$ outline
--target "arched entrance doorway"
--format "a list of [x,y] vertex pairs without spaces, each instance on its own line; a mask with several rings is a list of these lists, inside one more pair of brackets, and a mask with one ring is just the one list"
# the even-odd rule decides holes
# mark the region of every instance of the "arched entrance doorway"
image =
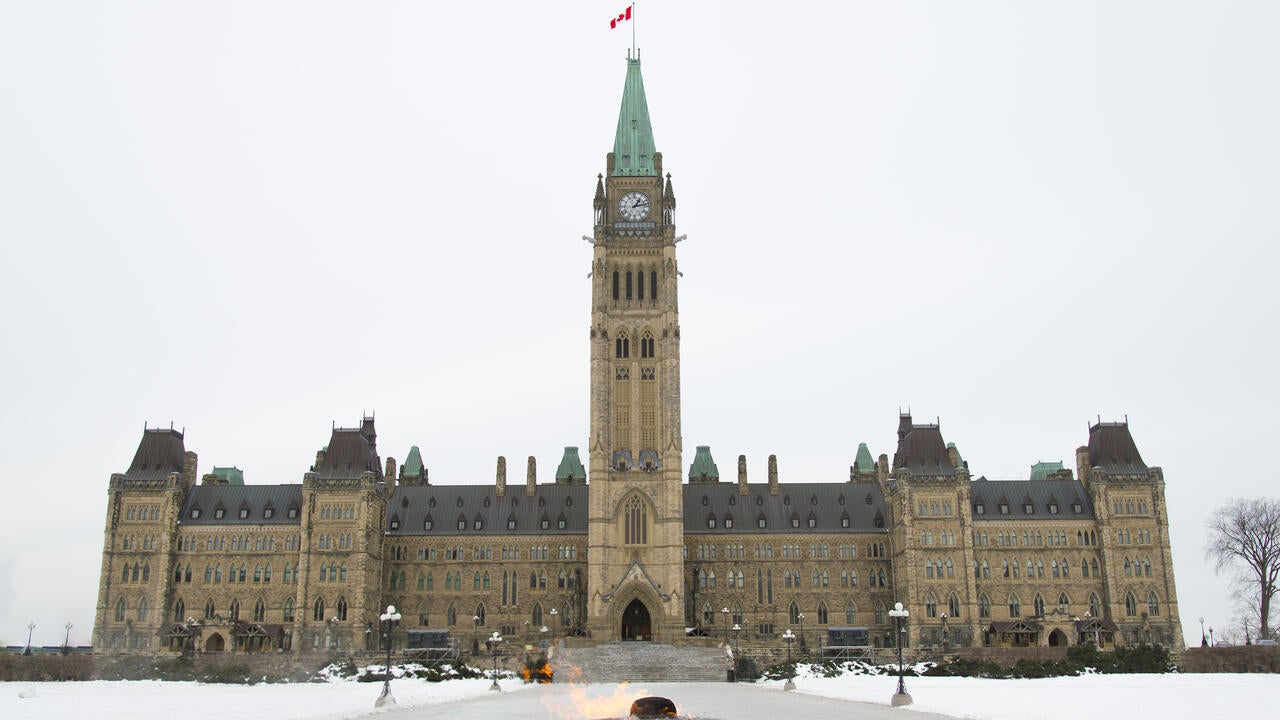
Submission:
[[1061,629],[1055,629],[1048,635],[1048,644],[1052,647],[1057,647],[1066,646],[1068,643],[1066,635],[1062,631]]
[[652,636],[650,615],[648,609],[639,599],[635,599],[624,610],[621,627],[621,639],[625,641],[630,640],[651,640]]
[[218,633],[214,633],[205,641],[205,651],[224,651],[225,645],[223,637]]

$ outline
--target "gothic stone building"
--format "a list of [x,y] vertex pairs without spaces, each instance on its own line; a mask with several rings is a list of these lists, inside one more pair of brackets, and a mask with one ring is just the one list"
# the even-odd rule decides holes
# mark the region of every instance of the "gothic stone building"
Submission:
[[587,465],[568,447],[550,482],[538,482],[535,460],[529,457],[524,483],[508,484],[506,460],[499,457],[493,485],[433,485],[416,446],[402,464],[380,459],[372,417],[351,429],[336,428],[298,484],[252,485],[233,467],[199,476],[196,456],[173,429],[146,429],[128,471],[111,476],[93,643],[101,650],[137,651],[188,648],[216,651],[355,649],[375,646],[380,609],[394,603],[404,615],[395,643],[412,629],[447,628],[469,645],[493,630],[529,643],[545,632],[611,640],[685,642],[690,628],[719,637],[737,625],[739,642],[776,644],[787,627],[813,647],[830,627],[867,627],[874,646],[894,643],[887,610],[900,601],[912,612],[907,644],[928,647],[1157,643],[1182,647],[1162,472],[1145,464],[1125,423],[1096,423],[1075,453],[1075,467],[1038,462],[1025,480],[995,481],[971,477],[968,464],[938,428],[901,414],[892,459],[859,445],[846,482],[782,482],[775,457],[769,457],[765,482],[751,482],[742,455],[733,474],[723,479],[708,447],[698,447],[686,473],[681,433],[676,198],[654,142],[638,58],[629,59],[615,141],[595,189],[590,334],[590,429]]

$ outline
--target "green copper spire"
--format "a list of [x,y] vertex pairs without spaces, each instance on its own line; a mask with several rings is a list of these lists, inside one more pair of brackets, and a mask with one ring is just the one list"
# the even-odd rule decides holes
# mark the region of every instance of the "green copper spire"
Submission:
[[868,447],[866,443],[860,443],[857,450],[854,466],[858,472],[867,473],[871,473],[875,471],[875,464]]
[[422,478],[424,466],[418,446],[414,445],[410,450],[407,458],[401,469],[401,476],[408,478]]
[[1062,461],[1046,462],[1041,461],[1035,464],[1031,467],[1030,480],[1037,481],[1048,480],[1051,475],[1064,469]]
[[627,72],[613,151],[614,163],[610,176],[657,176],[654,161],[655,147],[640,67],[640,59],[628,58]]
[[696,446],[696,452],[694,460],[689,469],[689,478],[691,482],[704,481],[716,482],[720,479],[718,469],[712,457],[709,446]]
[[562,484],[580,484],[585,482],[586,472],[580,460],[577,447],[569,446],[564,448],[564,453],[555,475],[556,482]]

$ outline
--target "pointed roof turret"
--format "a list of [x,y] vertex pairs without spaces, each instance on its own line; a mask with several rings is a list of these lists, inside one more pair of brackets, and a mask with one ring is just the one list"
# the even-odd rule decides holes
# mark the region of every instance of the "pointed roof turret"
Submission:
[[875,472],[875,462],[870,453],[866,442],[859,444],[856,454],[854,468],[861,473],[871,473]]
[[696,446],[695,458],[689,469],[689,482],[718,482],[720,476],[716,465],[712,457],[709,446]]
[[573,446],[566,446],[563,455],[555,474],[555,479],[558,484],[581,484],[585,482],[586,476],[586,471],[579,457],[578,448]]
[[406,479],[411,478],[416,479],[424,477],[424,466],[419,447],[415,445],[411,447],[405,462],[401,468],[401,473],[402,479]]
[[655,147],[640,67],[639,57],[627,59],[627,70],[613,151],[614,162],[610,172],[610,176],[658,176],[654,163]]

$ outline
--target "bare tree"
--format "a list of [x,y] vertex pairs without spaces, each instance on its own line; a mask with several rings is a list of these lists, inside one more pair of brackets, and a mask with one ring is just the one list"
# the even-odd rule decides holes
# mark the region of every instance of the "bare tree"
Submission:
[[1259,626],[1262,637],[1271,638],[1270,626],[1271,602],[1277,591],[1277,583],[1280,578],[1280,498],[1254,498],[1250,499],[1233,499],[1226,505],[1215,510],[1208,522],[1209,540],[1206,549],[1206,557],[1214,562],[1216,571],[1233,571],[1256,592]]

